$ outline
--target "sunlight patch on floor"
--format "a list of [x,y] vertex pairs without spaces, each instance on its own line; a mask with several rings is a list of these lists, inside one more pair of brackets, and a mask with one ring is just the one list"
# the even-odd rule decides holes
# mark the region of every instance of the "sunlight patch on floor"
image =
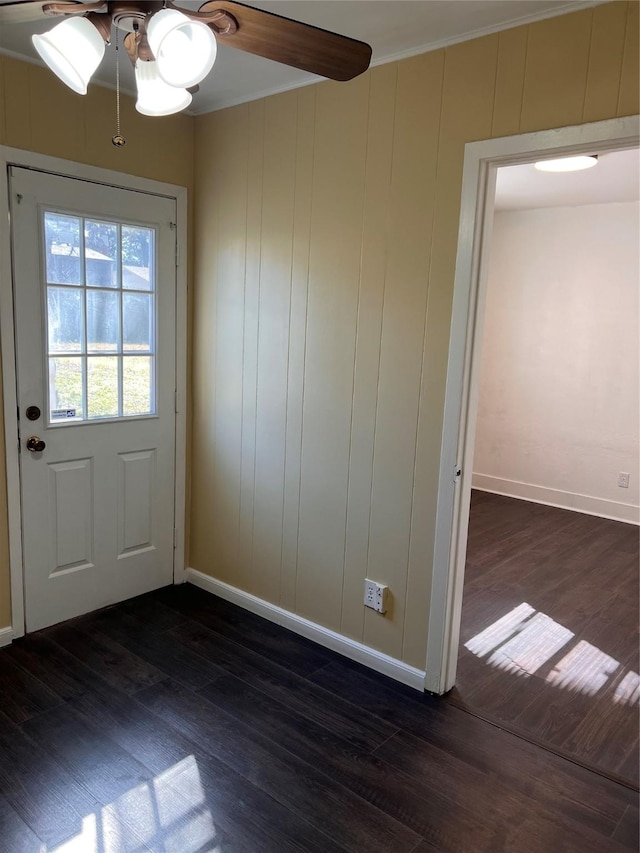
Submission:
[[149,849],[187,853],[205,850],[209,853],[224,853],[221,844],[216,844],[217,831],[206,803],[195,756],[189,756],[147,782],[143,783],[127,791],[116,800],[83,818],[81,832],[54,848],[48,848],[49,853],[113,853],[124,850],[134,852]]
[[576,691],[586,695],[593,696],[603,688],[620,666],[619,662],[596,647],[585,641],[580,641],[558,662],[547,676],[546,681],[556,686]]
[[464,646],[479,657],[487,657],[487,663],[502,670],[527,677],[535,672],[573,638],[573,633],[526,603],[522,603],[467,642]]
[[564,655],[553,666],[545,678],[546,682],[556,687],[593,697],[615,679],[619,679],[613,698],[614,704],[625,705],[640,703],[640,676],[632,670],[622,675],[620,662],[585,640],[575,641],[574,633],[524,601],[480,632],[464,644],[466,649],[495,668],[522,677],[530,677],[565,649]]
[[613,700],[615,704],[630,705],[640,703],[640,675],[630,670],[620,682],[616,688]]

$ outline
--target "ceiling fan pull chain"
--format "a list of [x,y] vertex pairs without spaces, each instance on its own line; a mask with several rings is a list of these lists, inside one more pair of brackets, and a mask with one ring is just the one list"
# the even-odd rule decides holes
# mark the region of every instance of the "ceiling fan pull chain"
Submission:
[[112,138],[112,144],[116,147],[120,148],[125,145],[126,141],[121,133],[120,120],[120,74],[119,51],[119,40],[118,29],[115,27],[115,47],[116,69],[116,134]]

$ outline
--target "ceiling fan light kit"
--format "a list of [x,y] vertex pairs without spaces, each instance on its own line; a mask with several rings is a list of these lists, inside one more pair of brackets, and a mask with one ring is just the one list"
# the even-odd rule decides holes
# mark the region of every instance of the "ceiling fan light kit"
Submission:
[[64,20],[45,34],[31,36],[35,49],[52,71],[75,92],[86,95],[88,83],[104,57],[105,43],[110,44],[112,28],[124,34],[123,44],[134,67],[138,90],[137,109],[145,115],[166,115],[186,109],[192,98],[185,90],[197,85],[212,69],[217,53],[216,38],[231,47],[336,81],[350,80],[368,70],[372,49],[366,43],[231,0],[208,0],[196,11],[176,6],[171,0],[97,0],[93,2],[17,0],[0,5],[0,24],[62,16]]
[[166,116],[180,111],[188,107],[192,100],[192,96],[186,89],[167,85],[159,74],[158,61],[143,61],[138,58],[135,68],[135,73],[138,95],[136,105],[136,110],[145,116]]
[[65,19],[46,34],[32,36],[32,41],[38,53],[48,66],[66,85],[79,94],[86,94],[89,81],[103,59],[105,48],[105,42],[97,27],[86,17],[70,17]]
[[191,20],[181,12],[174,9],[163,9],[150,17],[147,27],[147,34],[149,46],[157,61],[159,75],[167,85],[182,88],[194,86],[204,79],[211,70],[216,59],[217,47],[214,33],[204,22]]

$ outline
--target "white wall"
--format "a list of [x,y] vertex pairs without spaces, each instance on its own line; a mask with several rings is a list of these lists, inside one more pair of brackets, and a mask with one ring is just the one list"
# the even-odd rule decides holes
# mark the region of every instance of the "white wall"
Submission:
[[[639,437],[639,207],[638,202],[501,212],[495,215],[485,321],[474,466],[474,487],[629,521],[638,521]],[[630,473],[629,489],[618,488],[618,472]]]

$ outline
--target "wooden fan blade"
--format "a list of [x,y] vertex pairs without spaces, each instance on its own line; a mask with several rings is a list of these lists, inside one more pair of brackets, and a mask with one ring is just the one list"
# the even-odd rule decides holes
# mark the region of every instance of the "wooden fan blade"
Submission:
[[[5,24],[17,24],[41,20],[52,17],[44,14],[43,7],[51,4],[52,0],[18,0],[18,2],[9,3],[0,5],[0,23]],[[67,5],[71,6],[76,5],[75,2],[69,2]]]
[[238,22],[238,30],[234,33],[216,35],[220,43],[306,71],[335,80],[344,81],[351,79],[367,70],[371,57],[371,47],[365,43],[265,11],[229,0],[211,0],[200,7],[199,12],[209,14],[218,10],[228,12]]

